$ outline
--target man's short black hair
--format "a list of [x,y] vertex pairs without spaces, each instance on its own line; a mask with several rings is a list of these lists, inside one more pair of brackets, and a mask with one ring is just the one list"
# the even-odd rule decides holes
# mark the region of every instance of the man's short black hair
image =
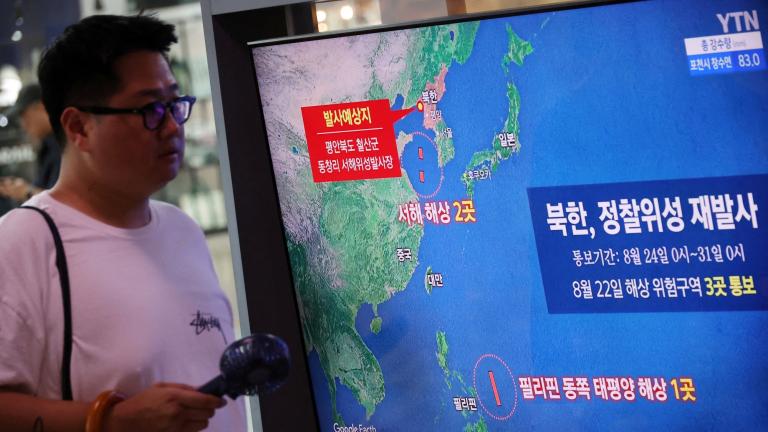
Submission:
[[114,70],[114,64],[117,59],[126,54],[138,51],[152,51],[167,55],[171,44],[177,42],[173,25],[161,21],[151,16],[131,16],[95,15],[84,19],[66,29],[44,53],[38,68],[38,77],[42,90],[42,99],[49,116],[51,125],[60,143],[64,144],[66,139],[60,120],[61,115],[65,108],[76,105],[90,105],[102,103],[118,90],[121,84]]

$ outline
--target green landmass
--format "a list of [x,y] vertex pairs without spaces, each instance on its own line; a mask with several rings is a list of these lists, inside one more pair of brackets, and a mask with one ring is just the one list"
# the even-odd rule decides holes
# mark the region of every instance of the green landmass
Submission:
[[486,432],[488,431],[488,427],[484,420],[485,419],[481,416],[479,420],[475,423],[469,423],[464,427],[463,431],[466,432]]
[[[362,304],[371,304],[375,314],[379,305],[406,288],[418,263],[414,260],[401,263],[392,258],[397,248],[404,244],[410,245],[413,256],[417,256],[423,232],[422,225],[409,226],[397,221],[397,209],[400,204],[418,199],[405,176],[400,178],[360,182],[351,181],[318,185],[311,182],[292,186],[306,194],[318,194],[311,199],[319,203],[319,232],[307,234],[313,238],[288,239],[289,250],[308,351],[316,350],[328,384],[334,421],[345,424],[336,406],[337,384],[349,387],[369,419],[385,396],[384,378],[378,361],[355,329],[355,318]],[[387,99],[393,102],[399,93],[404,97],[403,107],[414,106],[427,82],[433,81],[444,64],[447,68],[454,61],[464,64],[472,53],[478,22],[417,29],[409,36],[410,46],[407,52],[405,71],[392,85],[385,87],[374,71],[366,98],[370,100]],[[455,155],[451,139],[437,140],[442,161],[446,163]],[[375,334],[381,329],[381,318],[377,317],[369,324]],[[383,39],[371,57],[371,62],[378,56],[387,40]],[[436,129],[442,130],[446,127],[444,123]],[[455,38],[449,38],[452,30]],[[307,149],[305,142],[300,148]]]
[[[446,333],[438,330],[436,333],[436,340],[437,350],[435,353],[439,366],[443,372],[445,385],[448,391],[452,390],[454,382],[459,384],[461,395],[465,397],[477,397],[477,393],[473,386],[468,386],[465,381],[462,374],[457,370],[451,370],[448,359],[449,350]],[[480,421],[474,424],[470,423],[466,425],[464,430],[479,431],[486,431],[488,430],[481,416]],[[461,413],[464,418],[469,418],[470,415],[475,415],[470,411],[462,411]],[[457,394],[451,393],[443,397],[452,397],[457,396]],[[486,428],[486,429],[465,429],[468,428]]]
[[301,312],[305,325],[305,336],[311,343],[307,348],[316,350],[328,384],[334,421],[343,424],[343,420],[336,407],[336,378],[350,388],[355,387],[355,395],[367,409],[383,397],[384,385],[379,364],[368,348],[364,345],[351,321],[348,300],[337,290],[333,289],[319,272],[313,271],[305,247],[288,239],[290,259],[300,300]]
[[444,167],[448,162],[454,158],[455,154],[455,149],[453,143],[453,139],[445,134],[445,130],[447,126],[444,120],[440,119],[436,124],[435,129],[436,137],[435,141],[439,150],[439,166]]
[[[403,107],[407,108],[416,104],[427,84],[434,81],[443,66],[448,67],[455,61],[460,64],[464,64],[472,53],[479,22],[466,22],[440,26],[417,29],[409,36],[410,45],[407,51],[404,71],[391,88],[386,90],[374,70],[371,76],[371,84],[366,94],[367,100],[389,99],[392,104],[398,94],[403,95]],[[447,137],[443,132],[447,126],[442,118],[435,126],[436,142],[440,158],[440,166],[445,166],[455,155],[452,138]],[[383,37],[374,52],[370,64],[373,65],[373,59],[382,52],[382,45],[388,42]],[[451,40],[451,31],[454,36]]]
[[[383,377],[377,360],[372,356],[364,355],[370,352],[354,329],[355,316],[362,304],[369,303],[375,308],[398,292],[404,290],[417,264],[416,259],[402,264],[392,257],[400,244],[410,244],[413,254],[417,257],[423,229],[420,225],[409,226],[397,221],[398,204],[417,199],[405,177],[395,179],[364,182],[342,182],[330,184],[324,196],[320,224],[321,231],[339,265],[338,273],[339,283],[333,290],[338,293],[345,314],[342,318],[354,333],[349,337],[355,339],[345,341],[345,348],[332,353],[340,361],[335,374],[343,384],[350,388],[366,411],[366,417],[370,417],[384,397]],[[366,361],[362,366],[357,364],[362,353]]]
[[502,61],[502,67],[507,74],[508,72],[508,67],[510,62],[513,62],[519,66],[522,66],[525,57],[533,52],[533,48],[531,44],[517,35],[509,24],[507,24],[506,29],[508,37],[508,51]]
[[[321,238],[299,243],[288,237],[289,250],[301,312],[305,325],[305,338],[308,350],[316,350],[327,380],[331,397],[334,422],[344,423],[336,407],[336,382],[349,388],[370,418],[385,395],[384,379],[379,362],[364,343],[355,327],[355,318],[362,304],[371,304],[376,314],[378,305],[404,289],[418,263],[416,260],[400,263],[392,257],[400,244],[409,244],[416,257],[424,228],[419,225],[410,226],[397,221],[397,209],[399,204],[417,199],[406,180],[406,177],[365,182],[341,182],[324,185],[319,223]],[[381,317],[371,321],[372,332],[381,328]]]
[[467,175],[467,171],[474,170],[479,168],[486,163],[490,165],[491,172],[495,172],[501,162],[506,160],[520,151],[519,124],[518,118],[520,107],[520,96],[516,87],[512,81],[507,84],[507,96],[509,103],[508,115],[502,130],[498,133],[505,132],[515,133],[516,139],[516,147],[502,147],[498,135],[494,136],[491,148],[477,151],[472,155],[465,171],[462,175],[462,182],[465,184],[468,197],[472,197],[474,192],[474,185],[475,179],[470,179]]
[[436,355],[438,363],[446,376],[450,376],[450,371],[448,368],[447,356],[448,354],[448,346],[446,337],[445,332],[439,330],[436,334],[437,348]]
[[358,307],[363,303],[370,303],[374,308],[405,288],[417,264],[416,260],[401,263],[392,258],[400,244],[410,244],[413,256],[418,256],[420,241],[423,234],[423,225],[409,226],[397,220],[397,209],[400,204],[418,199],[405,177],[392,179],[384,179],[362,182],[331,182],[324,196],[320,224],[321,231],[340,265],[341,291],[355,301]]
[[[414,106],[421,96],[426,84],[434,81],[439,74],[443,66],[448,67],[455,61],[459,64],[465,64],[472,52],[479,22],[467,22],[440,26],[422,28],[417,30],[412,37],[406,60],[406,70],[395,86],[404,97],[403,107]],[[455,152],[452,138],[447,137],[443,132],[447,126],[442,118],[435,126],[436,141],[440,158],[439,163],[441,167],[453,159]]]
[[437,349],[435,353],[440,367],[443,372],[445,385],[448,389],[452,389],[452,377],[459,372],[455,371],[451,371],[448,364],[448,351],[449,351],[447,339],[445,332],[441,331],[437,331],[436,335]]
[[[495,172],[501,162],[508,159],[514,154],[520,151],[519,125],[518,118],[520,107],[520,95],[514,83],[510,81],[507,85],[507,97],[509,104],[508,115],[502,130],[493,137],[491,148],[480,150],[473,154],[461,179],[465,185],[468,197],[473,197],[475,179],[468,178],[466,172],[477,169],[486,163],[490,165],[491,172]],[[523,65],[524,59],[534,51],[531,44],[516,34],[510,25],[506,26],[508,38],[508,51],[502,60],[501,66],[507,73],[509,63],[513,62],[519,66]],[[498,135],[502,132],[514,133],[517,139],[516,147],[502,147]]]
[[[473,50],[476,33],[480,22],[465,22],[454,24],[420,28],[415,31],[411,37],[411,42],[406,59],[406,70],[396,85],[404,97],[404,107],[409,107],[415,105],[427,83],[432,82],[439,73],[442,66],[449,67],[454,60],[460,64],[465,63]],[[454,32],[454,37],[451,41],[450,32]]]
[[376,318],[373,318],[370,324],[370,329],[374,334],[378,334],[380,332],[382,323],[382,318],[378,317],[374,317]]
[[386,99],[387,96],[382,84],[374,70],[371,77],[371,86],[368,91],[366,95],[366,100],[375,100]]
[[424,280],[424,286],[426,291],[428,295],[431,295],[432,287],[429,283],[428,280],[428,276],[432,274],[432,270],[430,265],[428,267],[425,273]]

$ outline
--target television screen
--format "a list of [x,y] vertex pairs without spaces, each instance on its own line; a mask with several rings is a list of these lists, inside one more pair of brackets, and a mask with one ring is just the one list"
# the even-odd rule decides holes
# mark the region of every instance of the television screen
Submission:
[[400,430],[768,430],[768,313],[768,79],[760,19],[768,16],[765,1],[693,1],[626,2],[516,13],[253,44],[252,53],[317,412],[323,431],[366,432]]

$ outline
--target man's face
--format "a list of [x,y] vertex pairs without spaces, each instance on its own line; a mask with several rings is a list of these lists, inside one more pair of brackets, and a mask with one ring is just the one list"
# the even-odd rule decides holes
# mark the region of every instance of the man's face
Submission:
[[[148,197],[176,176],[182,163],[184,148],[184,128],[174,120],[169,112],[158,129],[151,131],[144,127],[143,118],[141,114],[92,115],[88,133],[88,163],[98,182],[117,193],[135,197]],[[166,61],[160,53],[148,51],[139,51],[124,55],[115,62],[114,69],[120,81],[120,89],[102,105],[114,108],[138,108],[156,101],[167,102],[178,96],[178,86]]]

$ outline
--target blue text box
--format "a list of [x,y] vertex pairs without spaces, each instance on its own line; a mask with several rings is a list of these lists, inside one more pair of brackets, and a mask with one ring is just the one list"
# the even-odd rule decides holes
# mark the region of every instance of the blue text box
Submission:
[[527,189],[544,288],[550,313],[768,310],[768,226],[768,220],[762,214],[768,207],[768,175],[745,176],[532,188]]

